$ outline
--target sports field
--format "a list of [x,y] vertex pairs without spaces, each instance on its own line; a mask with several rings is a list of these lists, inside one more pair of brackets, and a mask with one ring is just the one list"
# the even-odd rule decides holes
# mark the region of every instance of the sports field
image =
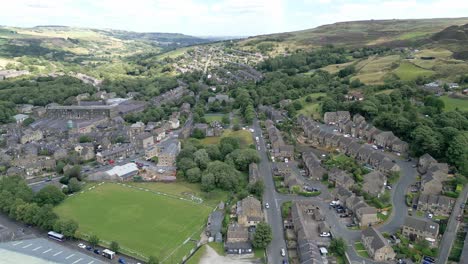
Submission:
[[111,183],[106,183],[68,198],[54,210],[60,218],[76,220],[79,224],[79,232],[81,236],[86,237],[86,235],[95,234],[104,242],[117,241],[121,247],[131,252],[135,255],[142,255],[146,257],[153,255],[162,260],[166,259],[178,262],[195,246],[193,242],[184,243],[192,236],[198,241],[201,229],[211,211],[212,207],[154,193],[154,192],[127,187]]

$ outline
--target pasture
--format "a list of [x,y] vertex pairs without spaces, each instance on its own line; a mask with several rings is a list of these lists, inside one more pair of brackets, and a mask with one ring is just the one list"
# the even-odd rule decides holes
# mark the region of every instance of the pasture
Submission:
[[157,256],[161,260],[168,259],[180,262],[183,256],[188,254],[191,248],[195,246],[193,242],[188,242],[188,238],[198,239],[207,218],[213,207],[155,193],[151,190],[132,188],[117,184],[106,183],[67,198],[64,202],[54,209],[61,219],[73,219],[79,223],[79,236],[86,239],[89,235],[94,234],[100,238],[104,246],[108,246],[109,241],[117,241],[123,249],[123,252],[136,256],[142,256],[147,257],[151,255]]
[[434,73],[433,71],[424,69],[416,66],[413,64],[408,62],[404,62],[400,64],[400,65],[394,72],[401,80],[406,81],[410,81],[414,80],[419,76],[424,76],[428,77],[433,75]]
[[459,98],[454,98],[446,96],[441,96],[440,99],[444,102],[445,106],[445,111],[450,111],[458,109],[462,111],[468,111],[468,100],[463,99]]
[[221,140],[222,137],[230,137],[239,138],[242,147],[246,147],[254,143],[251,132],[247,130],[242,130],[234,131],[230,129],[225,129],[221,137],[207,137],[201,140],[202,143],[207,145],[212,144],[218,144]]

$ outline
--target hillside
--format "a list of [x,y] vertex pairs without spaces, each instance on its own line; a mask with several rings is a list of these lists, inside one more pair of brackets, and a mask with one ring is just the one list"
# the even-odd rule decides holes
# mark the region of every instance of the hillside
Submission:
[[238,46],[246,50],[267,51],[271,50],[275,53],[280,53],[286,50],[294,50],[300,48],[305,48],[307,49],[322,46],[328,44],[350,46],[362,46],[385,45],[394,47],[399,46],[405,46],[413,44],[422,44],[428,41],[428,37],[450,26],[468,24],[468,18],[440,18],[436,19],[387,20],[354,21],[350,22],[341,22],[333,24],[321,26],[311,29],[293,32],[258,36],[249,38],[238,43]]
[[117,30],[106,30],[57,26],[39,26],[31,28],[0,27],[0,69],[12,69],[27,70],[34,73],[41,74],[64,71],[81,71],[98,77],[111,72],[124,74],[129,71],[126,60],[134,61],[131,56],[142,54],[155,54],[195,44],[205,43],[210,40],[174,33],[141,33]]

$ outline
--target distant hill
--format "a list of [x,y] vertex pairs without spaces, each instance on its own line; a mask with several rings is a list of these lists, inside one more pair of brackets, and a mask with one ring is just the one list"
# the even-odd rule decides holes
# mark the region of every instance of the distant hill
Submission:
[[439,18],[435,19],[386,20],[373,20],[363,21],[341,22],[333,24],[320,26],[312,29],[285,33],[258,36],[249,38],[239,42],[238,45],[244,49],[261,51],[266,49],[271,51],[282,52],[286,50],[294,50],[300,48],[311,48],[318,47],[329,44],[345,46],[361,46],[384,45],[396,47],[399,46],[418,45],[426,43],[432,35],[450,26],[460,26],[468,23],[468,18]]

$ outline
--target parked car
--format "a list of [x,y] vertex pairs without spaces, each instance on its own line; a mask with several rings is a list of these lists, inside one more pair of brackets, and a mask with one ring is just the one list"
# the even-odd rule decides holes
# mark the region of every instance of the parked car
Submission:
[[339,213],[344,213],[345,212],[344,209],[338,209],[340,208],[336,209],[336,212]]
[[95,249],[93,252],[96,254],[100,254],[100,250],[99,249]]
[[427,217],[430,219],[434,218],[433,217],[433,214],[429,213]]
[[125,264],[126,264],[126,262],[124,258],[119,258],[118,263]]
[[353,227],[357,225],[354,223],[350,223],[345,226],[349,227]]
[[268,209],[269,209],[270,205],[269,207],[269,203],[265,203],[265,208]]
[[79,243],[78,246],[80,248],[85,249],[86,247],[87,246],[82,243]]
[[90,251],[93,249],[91,246],[87,246],[86,248],[89,252]]
[[347,214],[342,214],[341,213],[340,218],[345,218],[350,216]]
[[328,232],[322,232],[322,234],[321,232],[319,236],[322,237],[329,237],[332,235]]
[[435,261],[435,259],[431,257],[427,256],[424,256],[423,259],[425,261],[429,261],[427,262],[434,263]]
[[391,190],[392,190],[392,186],[391,185],[387,185],[386,188],[386,189]]
[[285,249],[283,248],[281,248],[281,256],[284,257],[286,256]]

